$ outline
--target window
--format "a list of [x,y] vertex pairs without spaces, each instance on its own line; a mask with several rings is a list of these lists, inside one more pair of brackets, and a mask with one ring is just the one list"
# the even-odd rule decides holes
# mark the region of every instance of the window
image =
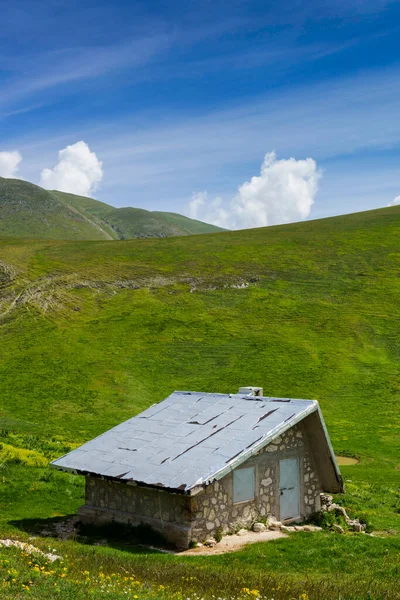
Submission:
[[234,470],[233,475],[233,502],[237,503],[254,500],[255,494],[255,473],[254,466],[250,468],[246,468],[238,469]]

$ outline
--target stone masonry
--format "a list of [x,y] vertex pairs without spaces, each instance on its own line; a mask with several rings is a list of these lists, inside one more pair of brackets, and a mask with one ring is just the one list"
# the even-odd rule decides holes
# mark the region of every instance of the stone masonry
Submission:
[[234,504],[232,499],[233,491],[233,474],[229,474],[219,481],[214,482],[192,498],[191,504],[192,520],[192,541],[203,541],[206,537],[215,535],[219,531],[223,534],[243,528],[248,528],[256,521],[265,519],[270,516],[280,519],[279,508],[279,459],[298,457],[300,465],[300,517],[307,517],[320,509],[320,494],[321,490],[301,422],[271,442],[271,443],[245,462],[240,467],[255,467],[255,500]]
[[92,521],[97,523],[113,521],[129,524],[134,526],[144,523],[149,525],[174,544],[183,547],[188,547],[191,539],[191,524],[190,497],[182,494],[175,494],[164,491],[108,480],[86,477],[86,504],[79,509],[79,516],[85,521]]
[[280,519],[279,498],[279,459],[299,457],[300,473],[300,517],[307,517],[320,509],[320,494],[322,490],[315,469],[302,423],[299,423],[277,438],[239,467],[255,467],[255,498],[251,501],[233,504],[233,477],[232,472],[220,480],[213,482],[192,496],[91,477],[86,477],[86,504],[78,511],[82,519],[94,521],[115,521],[134,525],[145,523],[164,535],[168,540],[180,547],[188,547],[190,541],[203,541],[208,537],[250,527],[256,521],[263,520],[270,516]]

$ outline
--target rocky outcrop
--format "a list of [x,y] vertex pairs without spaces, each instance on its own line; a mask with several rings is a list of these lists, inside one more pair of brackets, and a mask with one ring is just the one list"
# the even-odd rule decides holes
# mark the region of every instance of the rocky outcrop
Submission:
[[[358,518],[351,519],[348,515],[344,507],[343,507],[338,504],[333,502],[333,497],[329,495],[322,494],[320,495],[321,501],[321,511],[330,512],[334,512],[338,515],[342,516],[350,529],[357,532],[362,532],[366,530],[366,525],[360,522]],[[341,526],[334,524],[333,527],[334,530],[339,533],[344,533],[344,530]]]

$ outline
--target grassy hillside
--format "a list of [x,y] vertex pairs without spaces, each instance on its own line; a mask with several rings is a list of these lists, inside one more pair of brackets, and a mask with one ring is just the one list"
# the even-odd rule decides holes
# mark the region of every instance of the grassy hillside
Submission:
[[[2,442],[19,450],[18,458],[3,460],[3,484],[0,488],[1,536],[31,534],[33,524],[74,512],[83,501],[82,481],[71,475],[49,472],[41,463],[90,438],[168,395],[174,389],[234,392],[242,385],[261,385],[269,395],[319,399],[336,453],[359,457],[360,465],[341,467],[348,491],[340,500],[351,514],[364,518],[375,529],[376,537],[332,534],[293,534],[289,539],[258,545],[230,556],[184,559],[125,548],[84,548],[77,542],[51,542],[61,553],[75,556],[75,564],[92,572],[106,563],[110,569],[126,569],[145,581],[187,594],[230,596],[241,587],[260,589],[269,598],[311,598],[315,599],[398,598],[400,510],[399,472],[400,458],[400,335],[398,309],[400,303],[399,252],[400,206],[352,215],[264,229],[155,240],[68,242],[3,238],[0,243],[0,418]],[[35,543],[49,546],[39,536]],[[63,597],[79,597],[76,591]],[[40,456],[25,455],[28,449]]]
[[172,225],[178,227],[182,230],[186,231],[188,235],[189,234],[197,234],[210,233],[219,231],[223,231],[223,229],[194,219],[190,219],[182,215],[175,213],[163,212],[159,212],[155,211],[152,214]]
[[155,212],[130,207],[116,208],[93,199],[55,191],[53,193],[62,201],[71,204],[81,211],[85,212],[89,218],[95,217],[110,228],[112,236],[116,239],[125,239],[155,237],[164,237],[188,235],[200,233],[210,233],[223,230],[221,228],[173,213]]
[[178,236],[219,231],[219,228],[173,213],[154,212],[128,207],[118,209],[93,199],[55,191],[48,191],[30,183],[20,180],[0,178],[0,236],[12,236],[43,239],[102,240]]
[[0,236],[14,236],[32,238],[41,238],[84,240],[111,239],[109,235],[97,224],[78,211],[74,207],[63,202],[54,194],[35,185],[21,180],[0,178]]

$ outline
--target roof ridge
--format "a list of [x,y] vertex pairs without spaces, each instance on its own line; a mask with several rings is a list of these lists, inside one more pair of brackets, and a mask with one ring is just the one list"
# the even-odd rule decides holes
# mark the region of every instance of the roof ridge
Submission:
[[[144,411],[107,431],[51,463],[53,467],[69,471],[160,488],[177,490],[186,493],[195,493],[196,487],[206,485],[215,479],[219,479],[238,466],[308,415],[316,411],[320,414],[318,402],[314,400],[283,398],[264,396],[251,398],[247,395],[204,392],[176,391],[164,400],[151,406]],[[323,434],[330,443],[326,429],[323,423]]]

